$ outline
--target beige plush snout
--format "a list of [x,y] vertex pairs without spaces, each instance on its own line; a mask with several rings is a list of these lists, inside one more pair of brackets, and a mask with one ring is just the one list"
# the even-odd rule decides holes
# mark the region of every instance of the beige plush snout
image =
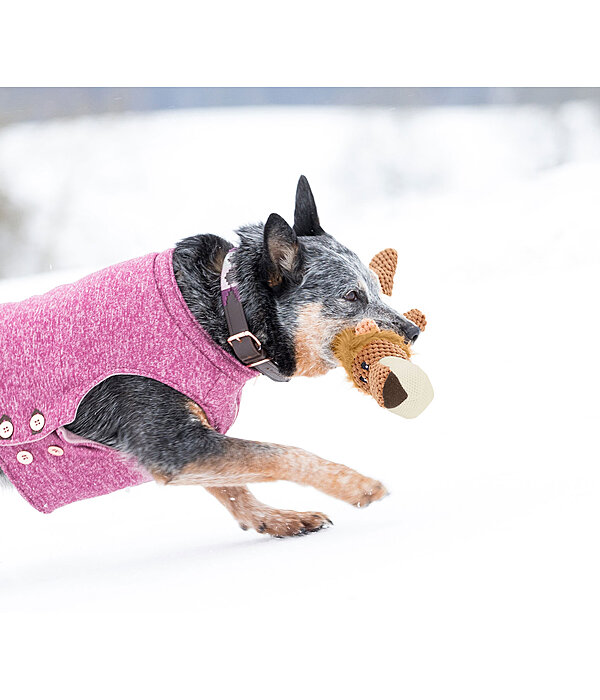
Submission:
[[[388,367],[399,383],[406,396],[400,403],[393,408],[386,406],[390,411],[405,418],[416,418],[431,403],[434,394],[432,385],[424,371],[409,361],[398,357],[384,357],[378,362],[383,366]],[[391,381],[389,377],[386,383]],[[395,391],[399,392],[396,386]]]

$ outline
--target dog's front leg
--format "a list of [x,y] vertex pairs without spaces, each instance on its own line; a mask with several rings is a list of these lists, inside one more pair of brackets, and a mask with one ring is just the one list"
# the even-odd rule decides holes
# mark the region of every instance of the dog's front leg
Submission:
[[381,483],[363,475],[343,465],[328,461],[299,448],[232,438],[212,433],[212,443],[210,452],[168,473],[161,470],[154,474],[158,480],[170,484],[196,484],[208,487],[223,487],[244,486],[248,483],[281,480],[286,480],[313,487],[327,494],[357,507],[363,507],[385,496],[387,492]]
[[300,512],[273,508],[261,502],[245,487],[207,487],[207,491],[217,498],[229,511],[244,530],[251,528],[258,532],[278,537],[302,535],[319,530],[331,523],[328,517],[322,513],[316,512]]

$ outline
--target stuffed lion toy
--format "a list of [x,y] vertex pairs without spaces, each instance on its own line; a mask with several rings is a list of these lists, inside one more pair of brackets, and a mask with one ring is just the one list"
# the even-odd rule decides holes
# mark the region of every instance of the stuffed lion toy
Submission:
[[[410,345],[399,335],[392,331],[380,329],[372,319],[366,319],[353,328],[344,329],[335,337],[332,347],[335,355],[350,379],[358,389],[374,398],[379,405],[402,417],[413,418],[419,415],[429,404],[433,398],[433,388],[425,372],[410,361],[412,353]],[[377,275],[383,292],[391,296],[398,253],[392,249],[386,249],[374,257],[369,266]],[[423,331],[427,323],[425,315],[417,309],[412,309],[403,315]]]

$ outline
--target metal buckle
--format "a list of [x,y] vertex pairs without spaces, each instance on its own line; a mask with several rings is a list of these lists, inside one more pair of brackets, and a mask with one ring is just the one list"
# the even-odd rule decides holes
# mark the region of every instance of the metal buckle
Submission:
[[249,337],[255,344],[256,348],[255,348],[257,352],[260,352],[262,345],[261,343],[250,331],[246,330],[233,335],[228,338],[227,341],[232,347],[232,341],[236,340],[240,342],[243,337]]

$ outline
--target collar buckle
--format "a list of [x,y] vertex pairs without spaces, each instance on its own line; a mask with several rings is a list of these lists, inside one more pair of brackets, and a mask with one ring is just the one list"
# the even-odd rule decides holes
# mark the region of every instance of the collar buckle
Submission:
[[262,348],[261,342],[257,339],[255,335],[248,330],[245,330],[234,334],[227,338],[227,342],[233,347],[233,341],[238,341],[239,343],[243,337],[248,337],[252,340],[255,345],[256,352],[260,352]]

